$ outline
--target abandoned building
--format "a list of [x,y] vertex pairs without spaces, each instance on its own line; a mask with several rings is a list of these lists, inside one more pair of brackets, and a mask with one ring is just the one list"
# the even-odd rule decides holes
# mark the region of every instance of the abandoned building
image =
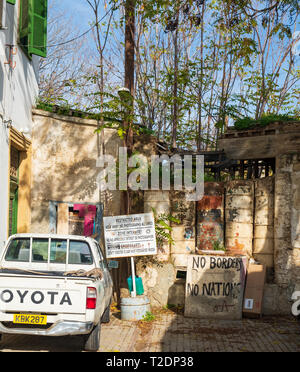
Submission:
[[[180,305],[184,306],[187,263],[188,256],[209,249],[225,249],[227,255],[243,255],[267,266],[267,275],[264,289],[263,314],[289,314],[291,307],[291,295],[296,290],[300,290],[300,139],[299,122],[271,123],[265,128],[239,131],[229,129],[219,142],[218,151],[204,152],[206,170],[215,178],[205,183],[204,198],[197,202],[186,202],[183,191],[142,191],[133,195],[132,213],[151,212],[153,207],[158,214],[173,215],[181,223],[171,223],[173,244],[166,242],[160,245],[158,255],[147,259],[142,257],[135,260],[138,275],[142,277],[146,293],[153,306]],[[105,129],[96,134],[99,122],[93,119],[86,119],[39,110],[33,110],[31,174],[31,193],[27,195],[31,213],[27,214],[30,221],[21,232],[31,232],[93,235],[101,239],[101,220],[103,216],[124,215],[121,190],[100,192],[97,182],[97,159],[100,154],[109,154],[117,158],[118,150],[122,143],[115,129]],[[148,135],[137,139],[134,147],[147,156],[166,153],[166,148]]]
[[[154,302],[178,304],[184,305],[185,295],[185,275],[187,256],[202,249],[214,249],[213,244],[218,247],[224,246],[227,254],[239,254],[247,256],[266,266],[267,272],[262,308],[263,314],[291,314],[291,294],[300,288],[300,139],[299,122],[273,123],[264,128],[245,131],[229,130],[219,142],[219,152],[205,154],[206,168],[215,173],[216,182],[206,182],[204,198],[196,203],[187,203],[179,192],[147,192],[144,199],[145,210],[149,210],[149,206],[159,206],[161,212],[170,212],[181,220],[181,225],[173,226],[172,232],[174,243],[169,250],[165,250],[163,259],[171,262],[162,266],[152,266],[140,271]],[[222,183],[220,179],[222,173],[224,179]]]

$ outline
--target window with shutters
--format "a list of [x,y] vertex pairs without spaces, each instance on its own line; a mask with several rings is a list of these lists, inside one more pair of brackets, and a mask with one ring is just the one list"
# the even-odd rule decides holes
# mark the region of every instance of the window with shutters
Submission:
[[47,31],[47,0],[20,0],[19,34],[19,41],[23,49],[29,57],[34,54],[42,57],[46,57]]
[[0,0],[0,30],[3,29],[4,29],[5,25],[5,4],[6,6],[5,0]]

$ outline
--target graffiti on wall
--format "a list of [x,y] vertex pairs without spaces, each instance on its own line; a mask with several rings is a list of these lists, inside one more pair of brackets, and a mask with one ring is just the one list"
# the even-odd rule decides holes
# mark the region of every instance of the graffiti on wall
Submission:
[[207,182],[205,185],[205,195],[201,200],[197,202],[197,247],[201,250],[214,250],[214,243],[218,246],[224,246],[224,189],[222,183],[215,183]]
[[245,281],[246,261],[246,257],[228,257],[192,255],[188,257],[188,262],[186,288],[185,316],[213,318],[240,319],[242,315],[242,304]]

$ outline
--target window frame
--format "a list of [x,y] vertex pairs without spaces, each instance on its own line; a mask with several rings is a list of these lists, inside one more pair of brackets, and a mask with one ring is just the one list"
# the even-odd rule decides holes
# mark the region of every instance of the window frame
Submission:
[[[54,238],[50,237],[36,237],[33,236],[29,237],[19,237],[11,239],[11,240],[4,253],[3,257],[5,262],[10,263],[14,262],[15,263],[23,263],[32,265],[36,266],[39,265],[56,266],[54,265],[77,266],[90,266],[95,265],[95,260],[92,248],[89,242],[85,240],[75,239],[70,238],[66,239],[57,237]],[[86,244],[90,253],[91,261],[90,263],[69,263],[70,241],[81,242]],[[12,260],[7,260],[6,258],[12,243],[18,240],[30,240],[29,251],[29,257],[28,261]],[[39,239],[43,240],[43,239],[48,241],[48,256],[47,261],[33,261],[33,250],[32,252],[33,244],[33,239]],[[66,250],[66,258],[65,262],[51,262],[51,242],[57,240],[66,241],[67,245]],[[100,257],[103,257],[103,262],[106,262],[102,254]]]
[[[23,4],[23,0],[20,0],[19,5],[19,9],[18,42],[22,49],[28,58],[32,61],[32,55],[36,55],[46,59],[47,55],[47,39],[48,17],[48,0],[40,0],[44,2],[45,13],[43,16],[35,11],[35,5],[34,0],[24,0],[24,2],[27,1],[27,12],[28,24],[23,26],[23,15],[25,4]],[[34,45],[34,40],[36,33],[40,34],[41,30],[40,27],[36,27],[35,18],[42,19],[44,28],[43,31],[43,45]],[[27,40],[25,45],[25,40]]]

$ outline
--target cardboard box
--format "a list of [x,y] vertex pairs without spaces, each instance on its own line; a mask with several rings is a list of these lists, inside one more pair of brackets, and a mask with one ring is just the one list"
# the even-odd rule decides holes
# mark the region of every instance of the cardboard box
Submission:
[[244,295],[243,308],[243,315],[247,316],[248,315],[261,316],[262,310],[263,293],[266,275],[266,266],[259,264],[252,264],[250,263],[248,267],[247,273],[246,284]]

